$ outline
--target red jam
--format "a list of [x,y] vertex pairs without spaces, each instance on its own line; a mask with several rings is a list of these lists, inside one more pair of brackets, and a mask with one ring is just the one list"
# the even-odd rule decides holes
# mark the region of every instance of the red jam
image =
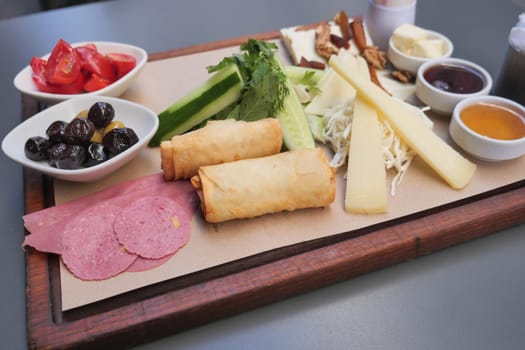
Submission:
[[468,67],[457,65],[444,65],[439,64],[431,67],[423,73],[424,78],[433,86],[441,90],[452,93],[467,94],[481,91],[484,87],[485,83],[483,78],[478,71]]

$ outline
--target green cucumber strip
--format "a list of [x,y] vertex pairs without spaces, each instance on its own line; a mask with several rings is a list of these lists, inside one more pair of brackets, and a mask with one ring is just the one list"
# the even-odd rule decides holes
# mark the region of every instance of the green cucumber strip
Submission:
[[186,95],[158,115],[159,121],[159,126],[155,134],[149,144],[152,147],[159,146],[161,141],[165,140],[169,140],[174,136],[185,132],[209,118],[233,103],[240,99],[244,84],[243,80],[236,65],[232,64],[218,71],[203,84]]
[[315,144],[303,107],[289,79],[288,78],[286,84],[288,89],[288,93],[284,100],[284,107],[282,110],[278,111],[276,116],[280,122],[283,138],[283,142],[287,149],[290,150],[308,148],[314,148]]
[[299,84],[303,83],[304,78],[306,73],[312,74],[310,78],[312,83],[318,83],[321,78],[325,75],[325,71],[323,70],[316,69],[298,66],[292,65],[284,65],[283,67],[286,75],[291,81],[294,84]]
[[318,141],[322,143],[326,143],[326,140],[324,136],[324,132],[326,125],[324,118],[316,115],[310,114],[306,114],[307,120],[310,127],[310,129],[314,138],[314,140]]

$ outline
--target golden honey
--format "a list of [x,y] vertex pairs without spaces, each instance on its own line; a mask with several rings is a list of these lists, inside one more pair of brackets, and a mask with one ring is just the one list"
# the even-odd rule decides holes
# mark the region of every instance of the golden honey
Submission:
[[525,137],[525,116],[520,115],[515,111],[506,107],[487,103],[479,103],[464,108],[460,113],[460,118],[467,127],[479,134],[492,138],[502,140],[513,140]]

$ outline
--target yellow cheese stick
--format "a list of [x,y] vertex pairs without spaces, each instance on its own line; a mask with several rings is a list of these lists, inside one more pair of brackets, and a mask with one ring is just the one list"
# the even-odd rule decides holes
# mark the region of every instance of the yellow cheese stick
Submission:
[[476,169],[476,165],[468,160],[455,150],[426,126],[422,119],[418,116],[417,111],[405,107],[402,102],[392,98],[369,80],[361,76],[356,68],[351,65],[344,65],[342,60],[334,54],[329,62],[330,66],[356,89],[359,98],[363,99],[376,109],[382,118],[387,120],[400,138],[401,138],[433,169],[454,189],[461,189],[469,183]]
[[349,212],[368,214],[385,213],[388,209],[388,193],[386,183],[386,172],[384,164],[381,140],[381,133],[378,119],[376,111],[366,103],[359,99],[354,102],[353,118],[348,162],[346,196],[345,201],[345,210]]
[[[351,135],[347,168],[345,207],[345,211],[362,214],[372,214],[383,213],[388,210],[388,194],[386,182],[386,172],[382,149],[382,137],[377,112],[365,102],[358,97],[354,103]],[[363,58],[359,57],[346,64],[354,65],[363,77],[369,78],[368,65]]]

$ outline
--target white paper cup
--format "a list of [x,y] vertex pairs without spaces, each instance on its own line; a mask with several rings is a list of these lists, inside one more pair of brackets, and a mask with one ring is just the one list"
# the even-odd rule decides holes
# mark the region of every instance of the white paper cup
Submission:
[[394,5],[388,6],[379,4],[374,0],[369,0],[368,8],[367,9],[364,20],[369,34],[372,40],[374,45],[378,46],[380,50],[386,50],[388,47],[388,42],[395,29],[402,24],[406,23],[411,24],[415,23],[417,1],[415,0],[406,5]]

